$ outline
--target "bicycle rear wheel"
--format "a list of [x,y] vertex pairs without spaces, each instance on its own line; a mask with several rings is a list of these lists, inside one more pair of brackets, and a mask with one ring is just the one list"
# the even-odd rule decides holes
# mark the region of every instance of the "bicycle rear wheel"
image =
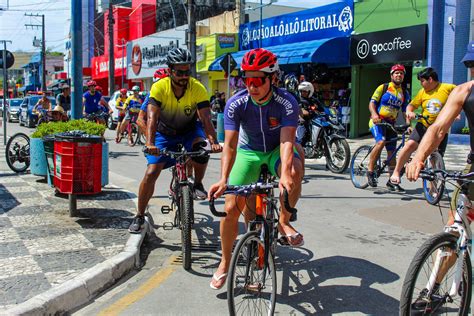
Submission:
[[26,134],[22,133],[16,133],[8,140],[5,151],[6,161],[11,170],[17,173],[24,172],[29,167],[30,163],[30,139]]
[[460,315],[467,315],[469,308],[471,298],[472,284],[472,275],[471,262],[467,250],[464,254],[462,268],[462,274],[461,281],[457,289],[457,295],[451,297],[449,294],[456,272],[455,264],[449,267],[437,290],[431,291],[427,291],[427,285],[433,273],[438,256],[445,261],[451,258],[456,259],[458,254],[457,237],[451,234],[443,232],[434,236],[427,240],[417,252],[410,265],[404,280],[400,302],[400,315],[429,315],[433,314]]
[[189,270],[191,267],[191,258],[192,254],[191,249],[191,234],[193,218],[192,219],[193,209],[193,198],[191,190],[189,185],[181,186],[181,192],[179,204],[180,218],[181,226],[180,224],[181,233],[182,255],[182,265],[185,270]]
[[277,281],[276,278],[276,269],[273,254],[270,248],[268,258],[268,264],[265,264],[264,257],[265,246],[257,231],[252,231],[245,234],[238,243],[233,253],[228,276],[227,292],[229,313],[231,315],[273,315],[275,309]]
[[[426,200],[429,204],[436,205],[441,199],[443,195],[445,187],[445,182],[439,180],[429,181],[423,178],[423,192]],[[435,169],[440,169],[445,170],[445,166],[443,158],[439,152],[435,151],[428,158],[425,163],[426,168]]]
[[137,124],[135,123],[128,123],[130,124],[131,140],[131,146],[135,146],[138,141],[139,137],[139,128]]
[[368,180],[367,176],[370,154],[373,146],[365,145],[358,148],[354,154],[350,166],[351,180],[353,184],[356,188],[365,189],[368,185]]

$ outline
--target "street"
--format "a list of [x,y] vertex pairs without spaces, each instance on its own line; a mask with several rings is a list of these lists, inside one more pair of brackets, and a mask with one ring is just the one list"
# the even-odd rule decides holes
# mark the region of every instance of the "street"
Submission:
[[[397,315],[402,281],[412,257],[425,238],[430,234],[440,231],[446,218],[446,208],[442,208],[443,219],[438,208],[428,205],[422,197],[421,183],[402,183],[408,192],[404,194],[392,194],[384,188],[386,178],[381,178],[377,189],[358,190],[353,187],[348,173],[337,175],[325,170],[324,164],[309,161],[306,166],[302,197],[297,206],[299,213],[295,226],[305,237],[305,245],[301,248],[291,248],[279,247],[276,261],[278,273],[277,302],[276,310],[278,314],[300,315],[305,314],[358,314]],[[180,235],[178,230],[163,230],[163,222],[171,222],[172,214],[162,215],[159,207],[168,204],[167,191],[169,180],[169,171],[164,171],[158,180],[149,210],[155,223],[155,236],[150,236],[143,246],[141,255],[143,267],[138,271],[134,271],[109,290],[105,292],[89,305],[75,311],[74,315],[116,314],[127,315],[150,315],[155,314],[178,315],[227,315],[226,287],[216,292],[209,287],[209,281],[219,262],[220,251],[218,221],[212,217],[205,201],[195,201],[196,222],[193,239],[193,265],[190,273],[182,269],[180,259]],[[107,130],[106,136],[110,145],[110,183],[124,188],[137,194],[138,186],[145,169],[145,160],[139,147],[130,148],[124,143],[114,144],[115,132]],[[204,185],[208,187],[219,178],[220,166],[219,153],[211,157]],[[29,133],[34,130],[8,124],[9,136],[20,129]],[[351,141],[351,152],[361,142]],[[455,150],[460,147],[449,146],[447,155]],[[219,200],[218,207],[222,208],[223,202]]]

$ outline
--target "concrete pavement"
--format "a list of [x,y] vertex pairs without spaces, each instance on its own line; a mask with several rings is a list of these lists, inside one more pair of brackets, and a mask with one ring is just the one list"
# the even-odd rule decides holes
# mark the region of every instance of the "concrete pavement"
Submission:
[[118,187],[108,186],[99,195],[78,197],[78,217],[69,217],[68,195],[56,196],[53,188],[49,187],[44,178],[35,176],[28,173],[16,174],[9,169],[5,161],[5,147],[1,144],[0,152],[0,314],[13,315],[26,315],[53,314],[65,312],[88,302],[101,291],[107,288],[139,264],[139,250],[144,235],[130,235],[127,229],[135,212],[135,195]]

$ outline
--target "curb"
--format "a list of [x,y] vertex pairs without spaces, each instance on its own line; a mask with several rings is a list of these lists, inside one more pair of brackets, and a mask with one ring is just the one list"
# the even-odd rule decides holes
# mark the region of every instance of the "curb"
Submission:
[[[140,247],[147,234],[150,230],[150,226],[148,218],[146,218],[146,223],[144,228],[140,234],[131,234],[122,252],[90,268],[72,279],[61,284],[33,297],[26,301],[4,312],[0,312],[0,315],[55,315],[65,313],[89,302],[98,294],[109,287],[134,268],[140,267]],[[133,197],[130,192],[124,190],[134,202],[136,206],[137,198]],[[107,187],[118,188],[117,186],[110,185]]]

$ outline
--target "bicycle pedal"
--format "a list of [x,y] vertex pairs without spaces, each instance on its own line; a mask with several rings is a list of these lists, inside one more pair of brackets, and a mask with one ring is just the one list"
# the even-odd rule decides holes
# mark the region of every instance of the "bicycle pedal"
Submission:
[[169,214],[172,210],[172,208],[171,207],[167,205],[163,205],[161,208],[161,213],[164,214]]
[[173,222],[164,222],[163,225],[163,229],[166,230],[171,230],[175,227],[174,226]]

